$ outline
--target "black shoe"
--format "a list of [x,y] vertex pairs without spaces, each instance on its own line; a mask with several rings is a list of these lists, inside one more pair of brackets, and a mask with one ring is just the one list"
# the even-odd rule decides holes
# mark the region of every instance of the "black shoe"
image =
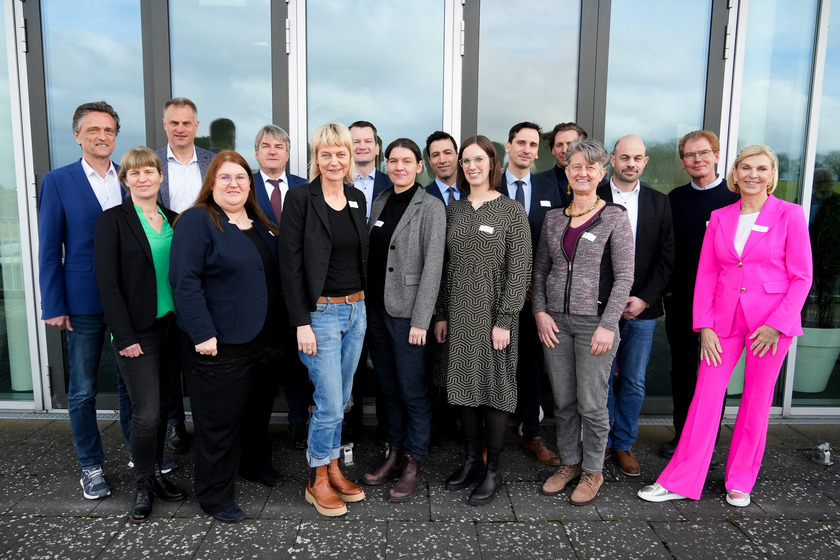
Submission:
[[293,448],[300,450],[305,450],[307,445],[308,429],[307,424],[303,423],[304,424],[289,424],[289,432],[291,441]]
[[482,444],[480,440],[472,438],[465,438],[465,452],[464,463],[460,469],[451,474],[445,482],[445,486],[447,490],[459,490],[465,488],[479,475],[484,471],[484,463],[482,457]]
[[137,481],[136,488],[136,492],[130,515],[131,521],[135,523],[141,523],[145,521],[151,516],[152,510],[152,504],[154,497],[152,489],[153,485],[153,479],[148,478]]
[[174,502],[183,501],[188,496],[186,492],[168,480],[163,476],[157,467],[151,483],[151,490],[158,499],[169,502]]
[[676,437],[670,441],[663,444],[660,448],[659,453],[660,457],[668,459],[672,458],[674,454],[679,440]]
[[500,456],[500,452],[488,450],[486,469],[482,481],[477,485],[468,498],[468,503],[474,506],[479,506],[491,503],[501,488],[502,484],[502,478],[501,474],[498,470]]
[[285,479],[283,475],[271,468],[260,476],[251,476],[241,475],[244,479],[262,484],[269,487],[274,487],[282,485],[285,481]]
[[185,453],[189,450],[190,438],[183,423],[173,425],[169,425],[167,428],[166,436],[165,440],[167,449],[174,453],[180,454]]
[[720,457],[716,450],[713,450],[712,457],[711,455],[710,470],[712,470],[717,469],[721,467],[721,462]]
[[225,523],[235,523],[241,521],[244,517],[244,513],[236,504],[220,512],[214,513],[207,512],[213,517],[218,520]]

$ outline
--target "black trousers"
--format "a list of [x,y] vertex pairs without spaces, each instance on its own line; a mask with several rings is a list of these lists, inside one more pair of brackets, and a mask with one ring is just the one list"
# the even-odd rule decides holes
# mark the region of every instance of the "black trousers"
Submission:
[[523,424],[523,439],[531,440],[540,435],[539,420],[539,411],[542,393],[542,380],[544,373],[544,356],[542,346],[538,334],[530,300],[528,300],[519,315],[519,345],[517,367],[517,402],[516,415]]

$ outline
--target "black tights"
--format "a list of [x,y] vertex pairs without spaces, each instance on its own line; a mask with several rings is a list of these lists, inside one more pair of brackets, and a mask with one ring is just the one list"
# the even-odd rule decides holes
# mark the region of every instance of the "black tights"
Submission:
[[486,446],[489,450],[503,452],[509,416],[510,413],[487,406],[477,407],[461,406],[460,411],[463,433],[466,438],[482,439],[482,419],[483,421],[483,439]]

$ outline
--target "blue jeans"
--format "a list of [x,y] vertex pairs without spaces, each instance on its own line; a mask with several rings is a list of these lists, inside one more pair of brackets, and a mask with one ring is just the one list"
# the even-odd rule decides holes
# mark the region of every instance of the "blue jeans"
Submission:
[[315,388],[313,397],[316,406],[310,422],[306,455],[310,467],[322,466],[339,457],[341,440],[341,423],[351,394],[354,374],[360,358],[366,330],[366,314],[364,302],[360,301],[352,304],[342,303],[317,304],[316,311],[310,313],[311,327],[315,335],[317,350],[315,357],[299,351],[301,360],[308,370],[310,378]]
[[[370,350],[376,374],[379,381],[382,395],[387,407],[388,443],[398,448],[404,449],[407,454],[422,463],[428,455],[431,427],[431,405],[426,368],[428,345],[418,346],[409,343],[410,319],[393,317],[383,309],[368,309],[371,339]],[[432,332],[427,332],[427,338],[431,336]]]
[[[617,450],[630,450],[637,438],[638,428],[638,421],[645,395],[646,370],[649,362],[657,319],[637,320],[630,321],[620,320],[619,325],[621,341],[610,372],[608,399],[607,403],[609,412],[611,430],[607,442],[607,447]],[[617,393],[614,395],[614,377],[617,369],[620,380]]]
[[82,467],[100,466],[105,458],[96,418],[96,396],[98,392],[97,380],[106,327],[101,313],[96,315],[71,315],[70,320],[73,331],[67,331],[67,345],[69,366],[68,411],[78,459]]

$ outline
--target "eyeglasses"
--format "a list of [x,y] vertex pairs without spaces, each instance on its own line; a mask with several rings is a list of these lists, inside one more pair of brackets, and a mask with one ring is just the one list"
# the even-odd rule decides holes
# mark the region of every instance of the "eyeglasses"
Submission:
[[693,159],[697,157],[704,159],[711,155],[713,153],[712,150],[703,150],[698,152],[692,152],[684,153],[683,158],[687,160]]
[[249,184],[250,176],[245,174],[239,174],[234,176],[225,174],[215,176],[218,182],[221,186],[229,186],[235,181],[239,185],[245,185]]
[[478,157],[471,159],[463,159],[459,160],[460,165],[464,168],[468,168],[471,164],[475,164],[477,168],[480,167],[487,161],[488,157]]

